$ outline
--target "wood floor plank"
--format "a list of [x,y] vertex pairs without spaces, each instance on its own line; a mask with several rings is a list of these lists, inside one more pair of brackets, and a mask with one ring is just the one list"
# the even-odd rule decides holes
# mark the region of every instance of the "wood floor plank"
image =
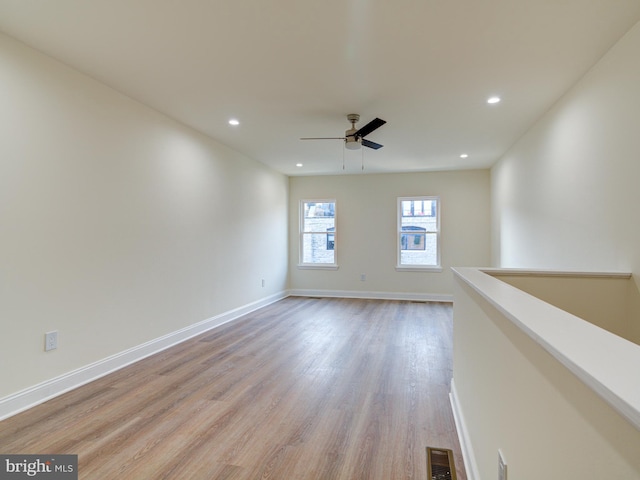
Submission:
[[427,479],[425,446],[453,449],[459,480],[466,479],[449,401],[449,385],[452,373],[452,308],[449,304],[397,301],[290,297],[189,340],[15,416],[0,422],[0,449],[1,453],[79,454],[79,478],[172,479],[219,479],[240,480],[267,479],[352,480]]

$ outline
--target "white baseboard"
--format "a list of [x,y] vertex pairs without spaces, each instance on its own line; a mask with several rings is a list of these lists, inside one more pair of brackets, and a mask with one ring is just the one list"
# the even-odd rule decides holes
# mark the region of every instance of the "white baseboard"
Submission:
[[0,420],[7,418],[18,413],[106,375],[216,327],[229,322],[251,312],[287,297],[289,293],[283,291],[184,328],[142,344],[36,385],[16,393],[0,399]]
[[458,398],[454,380],[452,378],[451,383],[450,400],[452,407],[454,419],[460,442],[464,461],[465,469],[468,480],[480,480],[478,468],[463,414]]
[[374,299],[389,300],[424,301],[439,302],[453,303],[453,295],[447,294],[408,293],[398,292],[381,292],[359,291],[331,290],[299,289],[293,289],[288,292],[292,296],[324,297],[345,298]]

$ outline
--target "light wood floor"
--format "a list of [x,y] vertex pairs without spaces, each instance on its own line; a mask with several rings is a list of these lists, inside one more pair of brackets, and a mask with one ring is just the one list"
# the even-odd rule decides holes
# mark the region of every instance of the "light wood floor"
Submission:
[[290,297],[8,419],[0,423],[0,452],[4,454],[79,454],[79,478],[143,480],[168,479],[261,479],[360,480],[427,479],[425,446],[453,449],[459,480],[466,479],[448,396],[452,369],[452,310],[450,304],[346,299],[321,299]]

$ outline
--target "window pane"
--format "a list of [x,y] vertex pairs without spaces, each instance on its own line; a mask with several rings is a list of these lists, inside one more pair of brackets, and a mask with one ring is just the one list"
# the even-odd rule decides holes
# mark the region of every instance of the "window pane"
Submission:
[[307,233],[303,234],[303,254],[302,263],[323,263],[334,264],[334,235],[332,231],[330,234],[326,233]]
[[402,216],[404,217],[408,216],[412,216],[412,209],[413,201],[402,201],[401,204]]
[[335,227],[335,203],[304,203],[304,223],[303,232],[324,232]]
[[421,217],[425,216],[436,217],[436,200],[403,200],[401,203],[401,211],[403,217]]
[[418,234],[414,233],[408,234],[402,232],[401,238],[400,265],[420,265],[435,266],[438,264],[437,251],[437,233]]
[[[403,232],[401,235],[401,250],[425,250],[426,247],[425,242],[425,235],[426,231],[419,227],[413,227],[403,227]],[[411,232],[409,233],[403,233],[405,232]]]

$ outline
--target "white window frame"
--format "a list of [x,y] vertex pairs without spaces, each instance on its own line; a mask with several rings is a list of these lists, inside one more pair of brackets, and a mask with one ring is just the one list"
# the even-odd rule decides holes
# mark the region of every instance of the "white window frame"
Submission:
[[[299,259],[298,268],[303,269],[317,269],[334,270],[338,269],[338,243],[337,212],[337,201],[334,199],[302,199],[299,203]],[[334,241],[333,246],[333,263],[306,263],[303,261],[304,255],[304,236],[312,234],[327,234],[327,231],[317,232],[305,232],[304,229],[305,224],[304,207],[308,203],[334,203],[334,226],[333,237]]]
[[[397,218],[397,243],[396,254],[397,252],[396,267],[396,271],[421,271],[442,272],[441,259],[441,201],[439,196],[409,196],[407,197],[397,197],[397,208],[396,212]],[[407,233],[402,231],[402,201],[433,201],[436,201],[436,231],[426,231],[425,234],[436,234],[436,265],[429,265],[419,264],[415,265],[407,264],[401,264],[402,233]]]

